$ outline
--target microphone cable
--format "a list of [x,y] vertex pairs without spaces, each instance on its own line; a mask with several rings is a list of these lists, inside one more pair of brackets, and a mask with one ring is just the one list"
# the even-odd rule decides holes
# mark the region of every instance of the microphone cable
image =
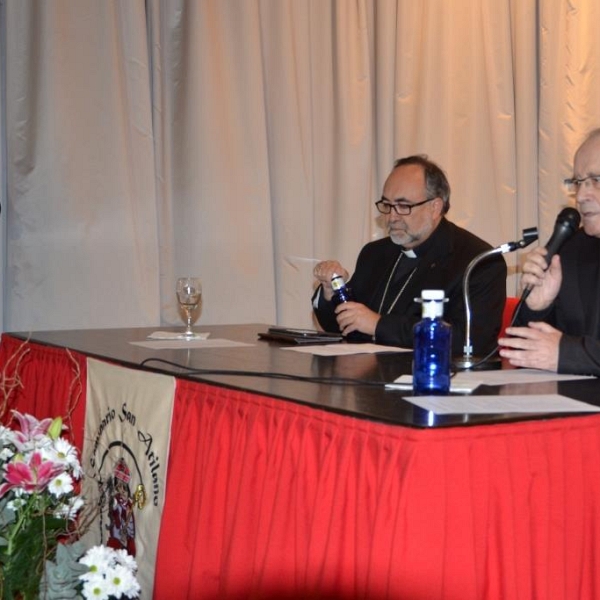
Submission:
[[[272,372],[263,372],[239,370],[219,369],[200,369],[186,366],[175,362],[160,358],[152,357],[144,360],[139,363],[140,367],[152,369],[149,363],[158,363],[180,369],[184,371],[183,375],[191,376],[196,375],[231,376],[253,377],[288,380],[322,384],[333,384],[351,386],[358,386],[377,387],[384,386],[390,382],[382,381],[363,380],[348,378],[306,376]],[[172,376],[174,374],[166,371],[164,371]]]

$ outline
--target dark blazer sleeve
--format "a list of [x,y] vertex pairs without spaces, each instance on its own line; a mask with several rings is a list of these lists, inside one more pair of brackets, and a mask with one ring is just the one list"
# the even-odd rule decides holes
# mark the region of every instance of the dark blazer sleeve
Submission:
[[534,321],[544,321],[563,333],[559,345],[558,372],[600,376],[600,308],[598,304],[600,285],[599,261],[600,249],[600,239],[587,235],[581,230],[563,246],[560,252],[563,279],[559,293],[553,304],[546,311],[531,311],[525,304],[517,317],[516,324],[522,326]]
[[[387,239],[382,239],[365,245],[361,250],[358,256],[353,274],[347,283],[356,301],[377,312],[375,297],[389,274],[390,269],[398,254],[398,247]],[[333,303],[324,299],[321,286],[319,286],[312,298],[314,314],[319,324],[325,331],[339,333],[340,329],[336,319],[335,310]],[[358,342],[372,341],[371,336],[358,332],[353,332],[347,336],[347,341]],[[315,305],[317,294],[319,299]]]
[[563,334],[560,341],[559,350],[558,373],[563,373],[578,374],[600,376],[600,342],[590,336],[575,336]]
[[[313,309],[314,314],[319,324],[324,331],[335,333],[339,333],[340,331],[334,311],[334,306],[332,302],[324,299],[322,286],[319,286],[312,297]],[[318,301],[315,300],[318,296]]]
[[581,299],[573,295],[573,290],[567,285],[561,290],[557,299],[546,311],[536,311],[530,310],[525,303],[521,308],[515,322],[516,326],[526,327],[530,322],[545,322],[563,332],[559,345],[558,373],[564,373],[600,376],[600,342],[592,336],[584,334],[583,310],[579,307],[574,312],[579,314],[570,316],[563,307],[568,311]]

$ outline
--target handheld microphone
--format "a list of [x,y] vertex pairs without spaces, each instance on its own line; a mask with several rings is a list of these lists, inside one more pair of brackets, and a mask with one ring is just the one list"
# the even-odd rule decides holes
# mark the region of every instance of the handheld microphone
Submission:
[[579,228],[581,218],[579,213],[575,208],[567,207],[562,210],[557,217],[553,233],[545,246],[547,250],[546,261],[549,266],[553,256],[558,253],[562,246]]
[[[558,214],[553,232],[545,247],[547,249],[546,262],[549,267],[553,256],[559,252],[563,244],[575,234],[579,227],[581,219],[579,212],[574,208],[570,207],[566,207]],[[533,288],[529,287],[523,291],[519,304],[523,304],[531,292]]]

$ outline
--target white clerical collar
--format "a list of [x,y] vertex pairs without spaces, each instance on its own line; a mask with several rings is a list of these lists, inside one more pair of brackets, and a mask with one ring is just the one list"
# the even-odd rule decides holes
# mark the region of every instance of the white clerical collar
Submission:
[[411,259],[417,258],[417,255],[414,250],[410,249],[404,249],[403,251],[404,255],[408,258],[413,258]]

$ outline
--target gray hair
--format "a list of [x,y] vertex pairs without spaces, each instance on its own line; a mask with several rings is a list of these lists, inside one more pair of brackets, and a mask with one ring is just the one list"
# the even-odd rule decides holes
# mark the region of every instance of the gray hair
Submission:
[[414,155],[396,160],[394,164],[394,168],[406,165],[418,165],[423,168],[427,197],[432,198],[440,197],[443,202],[443,214],[446,214],[450,208],[450,197],[451,189],[447,178],[443,170],[435,163],[429,160],[427,155],[422,154],[420,155]]

